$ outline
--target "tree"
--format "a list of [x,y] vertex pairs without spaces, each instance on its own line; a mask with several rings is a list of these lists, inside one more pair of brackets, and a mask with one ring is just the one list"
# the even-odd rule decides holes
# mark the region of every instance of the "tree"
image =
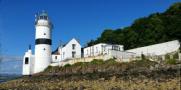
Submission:
[[135,20],[133,24],[130,26],[126,27],[122,29],[118,29],[114,30],[110,29],[104,30],[100,37],[99,36],[96,40],[92,40],[87,44],[92,45],[99,43],[119,44],[125,45],[124,46],[125,49],[129,49],[138,47],[150,45],[158,43],[160,43],[176,39],[181,41],[181,13],[180,15],[181,9],[181,2],[173,4],[169,9],[168,9],[163,13],[155,13],[151,14],[147,17],[140,18]]

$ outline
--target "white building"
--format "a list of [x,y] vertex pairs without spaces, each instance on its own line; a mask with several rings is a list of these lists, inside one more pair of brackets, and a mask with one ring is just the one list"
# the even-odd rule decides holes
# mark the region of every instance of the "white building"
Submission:
[[23,70],[22,74],[24,75],[28,75],[41,72],[42,71],[48,67],[50,65],[52,57],[51,54],[51,39],[52,25],[49,18],[48,17],[47,13],[45,12],[43,12],[39,14],[38,15],[35,20],[35,30],[36,28],[35,33],[35,55],[33,55],[31,50],[30,50],[31,48],[25,53],[23,61]]
[[101,43],[88,47],[84,48],[83,52],[84,50],[84,57],[96,56],[100,55],[109,54],[110,49],[111,50],[121,51],[125,50],[123,49],[123,45],[116,45]]
[[180,42],[178,40],[175,40],[167,42],[151,45],[143,47],[136,48],[134,49],[126,50],[126,52],[131,52],[136,53],[137,56],[141,56],[141,54],[143,54],[147,56],[162,55],[163,55],[174,52],[178,50],[179,50],[180,46]]
[[[81,50],[81,46],[79,42],[74,38],[71,40],[66,44],[62,46],[59,46],[52,54],[51,46],[52,42],[51,38],[52,28],[52,24],[46,12],[42,12],[36,17],[35,24],[35,50],[35,55],[32,54],[32,51],[30,46],[29,49],[27,52],[26,51],[23,60],[23,67],[22,74],[25,75],[29,75],[41,72],[45,69],[52,63],[56,63],[56,64],[63,60],[65,60],[77,58],[81,58],[82,55]],[[127,59],[132,58],[136,56],[141,56],[141,54],[152,56],[157,55],[164,55],[168,53],[174,52],[180,49],[180,43],[178,40],[174,40],[174,41],[165,42],[165,43],[156,44],[148,46],[132,49],[124,51],[123,45],[108,44],[102,43],[97,44],[83,49],[83,56],[85,57],[89,57],[103,55],[110,55],[113,57],[115,57],[121,59]]]
[[51,38],[52,28],[52,24],[46,12],[41,12],[43,13],[38,14],[35,20],[35,55],[32,54],[32,51],[30,46],[29,49],[27,52],[26,51],[23,60],[23,67],[22,74],[25,75],[29,75],[41,72],[48,67],[51,63],[52,62],[58,62],[62,60],[77,58],[81,58],[81,46],[79,42],[75,39],[74,38],[71,40],[66,44],[57,48],[56,52],[55,52],[52,54],[51,46],[52,42]]
[[34,61],[34,55],[32,55],[31,47],[28,48],[30,49],[26,52],[25,53],[23,60],[23,65],[22,74],[24,75],[28,75],[32,73],[33,73],[34,70],[32,69],[35,69],[30,67],[33,65]]
[[64,60],[76,58],[81,58],[81,46],[79,42],[74,38],[71,40],[66,44],[62,46],[60,46],[57,48],[58,49],[54,51],[52,55],[52,62],[58,62]]

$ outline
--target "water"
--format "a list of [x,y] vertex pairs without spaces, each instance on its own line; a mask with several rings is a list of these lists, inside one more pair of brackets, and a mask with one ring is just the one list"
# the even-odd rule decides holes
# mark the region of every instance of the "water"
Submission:
[[23,75],[10,74],[1,74],[0,77],[0,83],[5,82],[9,80],[15,79],[21,77]]
[[3,82],[14,79],[18,77],[23,76],[21,75],[22,69],[22,60],[2,60],[0,63],[0,83]]

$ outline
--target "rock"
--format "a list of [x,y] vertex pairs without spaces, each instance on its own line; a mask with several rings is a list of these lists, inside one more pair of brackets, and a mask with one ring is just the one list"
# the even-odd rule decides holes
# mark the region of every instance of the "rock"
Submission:
[[111,77],[111,81],[115,81],[116,80],[116,76],[112,76],[114,77]]
[[100,78],[99,81],[104,81],[106,79],[104,78]]
[[84,90],[86,88],[82,85],[80,85],[77,90]]

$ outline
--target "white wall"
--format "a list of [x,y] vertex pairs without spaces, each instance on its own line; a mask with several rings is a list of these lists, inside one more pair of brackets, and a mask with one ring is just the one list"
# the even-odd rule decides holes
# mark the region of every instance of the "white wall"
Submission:
[[110,56],[114,57],[120,60],[121,61],[126,62],[133,58],[135,58],[136,54],[131,52],[120,51],[110,50]]
[[[52,59],[54,59],[51,61],[55,62],[60,61],[67,59],[72,59],[73,57],[72,56],[72,52],[75,52],[75,57],[73,58],[81,58],[81,46],[77,40],[73,38],[73,39],[68,42],[65,46],[61,48],[60,46],[58,50],[58,53],[59,51],[60,55],[52,55]],[[75,44],[75,49],[72,48],[72,44]],[[59,57],[58,58],[58,60],[55,60],[55,56]]]
[[95,56],[97,56],[103,54],[103,46],[106,44],[101,43],[100,44],[96,44],[96,45],[85,48],[84,49],[84,57]]
[[61,59],[61,55],[52,55],[52,62],[59,62]]
[[67,64],[71,64],[71,65],[78,62],[90,62],[95,59],[98,59],[107,60],[111,58],[113,58],[109,55],[99,55],[101,56],[91,57],[81,58],[77,58],[66,60],[64,60],[59,63],[51,63],[51,66],[63,66]]
[[105,54],[109,54],[109,50],[115,49],[112,47],[118,47],[120,51],[123,51],[124,50],[122,45],[114,45],[102,43],[101,43],[88,47],[84,48],[84,57],[96,56]]
[[[51,49],[51,45],[49,44],[44,43],[42,44],[36,44],[35,47],[35,56],[34,69],[34,73],[38,73],[42,71],[48,67],[50,63],[52,58],[51,53],[52,52]],[[50,39],[51,41],[51,31],[52,31],[50,26],[52,25],[48,22],[50,22],[49,20],[39,19],[37,22],[36,26],[34,27],[36,28],[35,39]]]
[[180,46],[180,44],[178,40],[174,40],[174,41],[165,42],[165,43],[156,44],[148,46],[138,48],[127,50],[125,51],[130,52],[132,52],[137,54],[137,56],[141,56],[141,54],[147,55],[151,56],[149,55],[153,56],[151,55],[165,55],[165,54],[173,52],[178,50]]
[[[27,50],[29,51],[25,52],[25,54],[23,58],[23,64],[22,75],[28,75],[32,72],[31,71],[30,69],[32,68],[32,61],[33,57],[32,59],[32,54],[31,50]],[[25,62],[25,58],[28,58],[28,63],[26,65]]]
[[[51,31],[49,27],[41,26],[36,26],[36,32],[35,37],[36,39],[40,38],[44,38],[51,39]],[[46,22],[48,21],[43,20]],[[47,35],[44,35],[45,34]]]
[[102,44],[96,44],[96,45],[85,48],[84,49],[84,57],[95,56],[100,55],[98,54],[102,54],[102,49],[103,49],[102,45],[104,44],[100,43]]

